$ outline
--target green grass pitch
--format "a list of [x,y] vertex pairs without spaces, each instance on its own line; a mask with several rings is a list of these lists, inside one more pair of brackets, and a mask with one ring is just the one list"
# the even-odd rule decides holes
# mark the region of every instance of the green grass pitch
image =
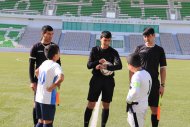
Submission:
[[[28,61],[29,53],[0,53],[0,122],[1,127],[32,127],[32,115],[33,97],[33,93],[29,86],[28,65]],[[61,105],[57,107],[55,120],[53,125],[56,127],[83,127],[83,116],[87,101],[86,99],[89,87],[88,83],[91,76],[91,71],[87,69],[86,65],[88,58],[87,56],[65,55],[61,56],[62,65],[64,72],[65,76],[65,80],[62,85],[61,90]],[[167,75],[167,79],[164,97],[162,101],[161,118],[160,127],[190,127],[190,60],[168,60]],[[123,69],[116,72],[115,80],[116,84],[114,94],[113,101],[111,104],[110,112],[110,116],[106,127],[129,127],[127,120],[127,115],[125,111],[126,104],[125,100],[128,90],[129,85],[128,78],[127,64],[125,59],[126,58],[122,57]],[[151,127],[150,118],[150,109],[147,114],[145,127]],[[100,127],[100,118],[99,116],[98,127]]]

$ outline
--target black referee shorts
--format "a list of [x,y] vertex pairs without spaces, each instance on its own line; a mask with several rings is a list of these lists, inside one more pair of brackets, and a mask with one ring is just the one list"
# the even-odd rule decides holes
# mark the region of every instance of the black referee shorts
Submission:
[[56,106],[55,105],[45,104],[40,103],[36,102],[35,107],[36,105],[35,109],[36,107],[36,117],[37,119],[48,120],[53,121],[54,119],[56,108]]
[[102,91],[102,101],[105,102],[110,103],[112,100],[115,84],[114,78],[112,77],[104,77],[92,76],[92,77],[89,84],[90,85],[89,89],[88,98],[87,97],[88,101],[95,102],[97,102],[100,94]]
[[148,100],[149,106],[154,107],[158,107],[159,97],[159,92],[160,84],[158,80],[158,82],[154,82],[153,80],[152,85],[152,86]]

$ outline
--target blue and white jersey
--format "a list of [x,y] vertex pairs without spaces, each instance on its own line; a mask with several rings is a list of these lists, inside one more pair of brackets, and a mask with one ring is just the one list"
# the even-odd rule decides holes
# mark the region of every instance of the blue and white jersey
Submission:
[[48,89],[46,88],[52,85],[57,79],[59,75],[63,74],[61,67],[59,64],[51,60],[47,60],[42,63],[42,64],[39,68],[38,82],[36,96],[35,101],[43,104],[48,104],[55,105],[56,103],[56,89],[55,89],[51,92],[49,92],[45,89]]

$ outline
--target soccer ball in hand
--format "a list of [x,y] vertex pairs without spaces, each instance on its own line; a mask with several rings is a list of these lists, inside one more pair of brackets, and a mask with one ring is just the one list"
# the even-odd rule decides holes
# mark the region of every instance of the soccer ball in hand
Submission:
[[[112,72],[114,71],[110,71],[106,69],[100,69],[101,73],[106,76],[108,76],[114,73]],[[103,65],[107,65],[108,66],[113,64],[107,61],[102,64]]]

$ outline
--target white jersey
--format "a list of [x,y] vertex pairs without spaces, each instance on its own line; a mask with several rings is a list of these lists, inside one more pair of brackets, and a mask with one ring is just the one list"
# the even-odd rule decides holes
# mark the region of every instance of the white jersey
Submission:
[[152,84],[152,80],[150,75],[147,71],[143,70],[135,72],[133,76],[132,77],[130,87],[130,89],[127,96],[127,101],[132,102],[138,102],[138,105],[133,105],[133,108],[134,112],[140,112],[144,110],[145,108],[145,111],[148,107],[148,96],[149,96]]
[[55,83],[55,82],[60,74],[63,74],[61,67],[59,64],[51,60],[47,60],[43,62],[39,68],[38,82],[36,96],[35,101],[43,104],[50,104],[55,105],[56,103],[56,89],[55,89],[51,92],[49,92],[45,89],[50,86],[54,83]]

